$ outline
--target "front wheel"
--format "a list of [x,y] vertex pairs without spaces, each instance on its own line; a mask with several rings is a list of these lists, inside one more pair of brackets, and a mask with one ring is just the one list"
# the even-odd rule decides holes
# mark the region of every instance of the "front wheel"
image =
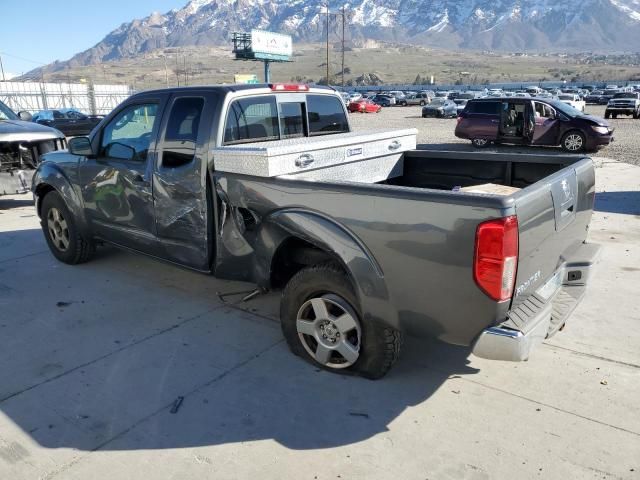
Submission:
[[284,336],[292,352],[315,365],[332,372],[354,372],[371,379],[379,379],[387,373],[399,356],[402,340],[402,336],[400,332],[363,318],[358,306],[358,302],[353,287],[346,274],[336,265],[328,263],[302,269],[289,281],[282,295],[280,310],[281,325]]
[[633,118],[636,119],[640,119],[640,110],[635,112],[634,111]]
[[565,134],[561,142],[561,145],[564,150],[568,152],[575,153],[585,150],[586,142],[585,136],[582,132],[576,131],[571,131]]
[[43,198],[41,214],[41,224],[46,241],[53,255],[59,260],[68,264],[78,264],[88,261],[96,250],[92,241],[84,237],[78,229],[75,219],[62,198],[57,192],[50,192]]
[[610,117],[610,112],[606,111],[605,112],[605,119],[609,119]]
[[489,144],[490,142],[486,139],[479,138],[475,138],[471,140],[472,145],[476,148],[486,148]]
[[424,100],[420,102],[420,106],[425,106],[426,104],[426,103]]

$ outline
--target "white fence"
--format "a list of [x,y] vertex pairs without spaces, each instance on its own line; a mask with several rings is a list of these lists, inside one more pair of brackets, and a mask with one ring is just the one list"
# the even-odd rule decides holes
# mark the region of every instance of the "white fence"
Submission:
[[98,85],[79,83],[0,82],[0,100],[16,112],[25,111],[32,113],[40,110],[66,108],[73,107],[87,114],[100,115],[105,115],[133,93],[130,87],[123,85]]

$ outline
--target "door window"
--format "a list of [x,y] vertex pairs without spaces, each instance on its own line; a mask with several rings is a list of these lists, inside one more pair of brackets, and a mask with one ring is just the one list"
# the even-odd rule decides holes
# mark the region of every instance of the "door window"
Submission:
[[173,168],[188,164],[192,161],[195,155],[199,129],[204,103],[204,98],[178,98],[173,105],[168,120],[162,146],[162,167],[169,168]]
[[[129,151],[133,150],[135,160],[146,161],[147,155],[157,118],[157,104],[140,104],[127,107],[116,115],[107,125],[104,130],[101,145],[102,154],[108,153],[111,158],[126,160],[131,159]],[[113,148],[113,144],[118,144],[119,148]],[[123,148],[119,146],[125,146],[130,148]]]

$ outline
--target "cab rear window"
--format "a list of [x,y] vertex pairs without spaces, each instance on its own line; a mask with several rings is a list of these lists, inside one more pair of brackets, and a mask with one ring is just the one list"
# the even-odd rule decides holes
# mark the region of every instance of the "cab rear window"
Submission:
[[[299,137],[341,133],[349,131],[348,123],[343,104],[339,98],[329,95],[311,95],[306,95],[306,102],[286,102],[281,98],[277,100],[275,96],[264,96],[249,98],[241,98],[233,101],[230,105],[226,120],[224,133],[223,144],[228,145],[253,142],[259,142]],[[282,97],[286,99],[286,93]]]

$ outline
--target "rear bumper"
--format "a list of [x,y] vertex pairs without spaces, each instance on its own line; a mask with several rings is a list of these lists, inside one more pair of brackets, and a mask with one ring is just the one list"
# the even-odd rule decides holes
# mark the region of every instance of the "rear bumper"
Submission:
[[473,346],[472,353],[478,357],[495,360],[512,361],[526,361],[536,346],[562,328],[573,311],[583,298],[592,269],[599,257],[600,246],[592,244],[584,244],[574,259],[568,260],[556,273],[563,283],[552,293],[543,292],[544,287],[540,288],[537,293],[532,295],[524,302],[509,312],[509,318],[501,324],[483,330]]

